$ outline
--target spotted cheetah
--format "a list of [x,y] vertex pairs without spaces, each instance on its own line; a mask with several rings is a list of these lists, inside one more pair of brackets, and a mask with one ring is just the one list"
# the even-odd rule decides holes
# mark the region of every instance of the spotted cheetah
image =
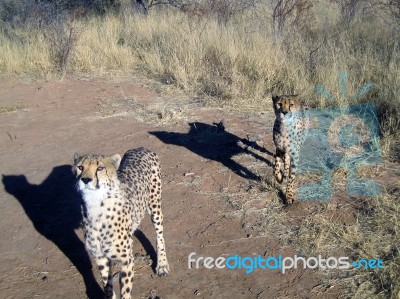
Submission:
[[[304,102],[302,102],[298,95],[285,95],[281,96],[272,96],[274,110],[276,117],[273,129],[273,138],[276,148],[274,171],[274,175],[278,183],[282,183],[284,177],[287,178],[286,203],[291,204],[294,200],[294,186],[296,166],[299,160],[299,154],[301,146],[305,139],[309,122],[308,118],[305,112]],[[282,160],[284,170],[282,175]]]
[[82,210],[85,241],[87,250],[93,255],[100,271],[104,286],[105,298],[116,298],[112,283],[112,261],[117,261],[121,263],[121,269],[119,277],[121,298],[126,299],[131,298],[134,272],[133,267],[134,257],[132,252],[133,244],[133,234],[139,225],[147,209],[150,215],[157,234],[157,264],[156,271],[159,276],[166,276],[169,272],[169,267],[167,259],[163,234],[163,215],[161,209],[161,179],[159,159],[155,153],[143,148],[128,150],[122,158],[118,153],[111,156],[96,155],[92,154],[83,156],[74,155],[73,171],[77,178],[77,188],[83,199]]

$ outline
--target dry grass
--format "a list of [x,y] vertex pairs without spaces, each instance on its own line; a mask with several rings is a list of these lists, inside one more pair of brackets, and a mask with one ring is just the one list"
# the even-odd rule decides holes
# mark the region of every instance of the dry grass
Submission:
[[134,98],[124,97],[125,98],[100,99],[98,106],[98,111],[94,112],[93,115],[87,117],[86,120],[94,121],[101,119],[125,116],[129,116],[133,118],[137,121],[158,126],[166,126],[166,125],[179,123],[184,121],[190,113],[185,105],[179,105],[179,103],[165,103],[163,100],[149,105],[149,103]]
[[10,105],[4,106],[0,105],[0,114],[5,113],[19,111],[25,109],[27,108],[25,106],[17,105]]
[[[342,28],[335,21],[335,14],[330,10],[331,22],[316,17],[317,21],[308,27],[306,32],[293,30],[280,39],[274,39],[269,32],[269,20],[267,15],[255,16],[249,13],[241,18],[240,22],[233,21],[223,24],[211,18],[199,18],[168,10],[153,11],[147,16],[136,14],[112,14],[104,16],[92,16],[74,21],[81,30],[78,42],[71,56],[68,71],[103,76],[119,74],[126,75],[140,72],[151,78],[210,100],[208,103],[226,104],[240,108],[269,109],[271,93],[302,93],[312,105],[323,106],[330,104],[315,93],[315,86],[322,85],[336,97],[340,99],[339,72],[348,71],[347,98],[354,96],[364,84],[370,82],[374,90],[360,100],[377,102],[383,130],[391,135],[400,127],[397,119],[400,109],[399,93],[400,89],[400,60],[398,34],[379,19],[358,22],[349,28]],[[45,30],[30,25],[20,28],[5,28],[0,31],[0,73],[4,76],[14,75],[23,76],[30,75],[45,77],[56,72],[57,68],[51,41],[46,38]],[[394,143],[390,138],[384,138],[385,142]],[[386,149],[391,152],[389,144]]]
[[[400,293],[400,265],[399,246],[400,242],[399,235],[399,202],[400,194],[398,190],[390,190],[389,192],[379,197],[366,200],[358,200],[345,204],[333,203],[321,204],[316,212],[305,217],[295,239],[295,245],[300,247],[305,252],[315,255],[322,254],[326,256],[343,253],[355,260],[363,258],[368,259],[380,258],[384,263],[384,269],[372,270],[350,270],[342,276],[328,277],[325,284],[339,286],[355,298],[396,298]],[[346,223],[340,214],[356,210],[355,222]]]
[[[323,296],[324,291],[334,287],[339,290],[340,298],[390,298],[397,299],[400,294],[400,260],[399,249],[400,239],[399,202],[400,194],[398,189],[393,189],[376,198],[346,200],[348,201],[337,200],[326,202],[302,204],[301,209],[306,209],[301,213],[293,211],[291,206],[288,210],[282,207],[277,194],[281,192],[279,187],[272,182],[266,181],[258,184],[263,193],[268,192],[269,201],[265,204],[265,208],[257,211],[247,210],[242,205],[240,211],[244,214],[252,214],[250,222],[258,222],[258,226],[264,227],[264,234],[272,234],[279,237],[282,247],[289,246],[293,247],[297,255],[308,257],[315,256],[330,257],[348,256],[350,261],[361,259],[381,259],[384,265],[384,269],[366,270],[353,269],[337,271],[319,271],[323,278],[321,284],[311,291]],[[230,195],[224,195],[231,200],[236,197]],[[248,196],[249,200],[257,195],[253,194]]]
[[33,29],[32,31],[20,29],[14,32],[13,36],[9,36],[0,28],[0,73],[4,75],[15,75],[19,76],[34,75],[42,77],[45,77],[54,71],[54,65],[50,58],[51,57],[49,43],[45,38],[44,34]]

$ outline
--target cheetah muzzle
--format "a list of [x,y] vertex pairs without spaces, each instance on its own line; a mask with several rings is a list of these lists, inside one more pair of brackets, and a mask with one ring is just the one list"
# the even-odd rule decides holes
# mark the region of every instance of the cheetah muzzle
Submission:
[[84,233],[86,248],[94,257],[100,271],[104,286],[105,298],[116,298],[112,283],[112,262],[117,261],[121,263],[121,269],[119,277],[121,298],[126,299],[131,298],[134,272],[133,234],[147,211],[150,215],[157,234],[157,264],[156,271],[159,276],[166,276],[169,272],[169,267],[167,259],[163,234],[163,216],[161,208],[161,182],[160,163],[156,154],[144,148],[128,150],[123,157],[117,154],[110,156],[96,155],[74,156],[73,171],[77,178],[77,188],[81,195],[83,200],[82,208]]

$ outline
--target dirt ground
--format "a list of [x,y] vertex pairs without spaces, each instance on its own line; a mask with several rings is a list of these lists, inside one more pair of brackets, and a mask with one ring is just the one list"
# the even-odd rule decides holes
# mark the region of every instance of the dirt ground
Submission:
[[[152,267],[143,262],[137,261],[133,298],[337,298],[337,288],[320,290],[321,278],[316,270],[295,269],[283,274],[276,270],[258,270],[246,275],[244,270],[188,269],[188,255],[195,251],[197,256],[246,255],[276,255],[291,256],[297,252],[289,245],[283,245],[274,234],[266,233],[261,224],[267,202],[280,210],[283,204],[270,192],[255,188],[258,179],[271,175],[273,114],[269,111],[240,115],[226,110],[207,107],[197,100],[180,100],[171,96],[164,96],[141,84],[138,80],[115,82],[97,79],[67,78],[61,81],[39,82],[26,82],[14,79],[3,79],[0,83],[0,105],[5,112],[0,114],[0,154],[2,181],[0,189],[0,261],[3,269],[0,278],[0,298],[102,298],[98,269],[92,265],[82,242],[79,201],[73,187],[74,180],[70,171],[73,153],[123,154],[129,148],[146,147],[158,153],[163,165],[163,206],[165,221],[165,236],[171,272],[169,276],[161,278],[155,275]],[[137,233],[136,252],[154,257],[155,235],[150,219],[146,217]],[[297,216],[307,212],[308,207],[304,205],[285,212]]]

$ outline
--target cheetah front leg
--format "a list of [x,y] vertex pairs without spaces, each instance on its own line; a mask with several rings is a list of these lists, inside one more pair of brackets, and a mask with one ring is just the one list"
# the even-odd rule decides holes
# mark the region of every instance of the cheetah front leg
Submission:
[[284,178],[289,178],[289,173],[291,166],[291,155],[290,157],[289,153],[285,153],[284,156]]
[[[288,204],[290,204],[294,202],[294,195],[296,171],[296,166],[299,160],[299,154],[298,150],[292,149],[291,150],[290,155],[285,153],[285,173],[287,167],[288,174],[287,178],[288,178],[287,184],[286,195],[286,199]],[[286,155],[289,157],[287,158],[289,161],[287,164]]]
[[112,277],[112,271],[111,262],[108,258],[104,257],[100,257],[95,259],[101,274],[102,279],[104,288],[105,296],[106,299],[116,299],[116,296],[113,290]]
[[294,201],[294,192],[295,174],[295,168],[293,167],[292,166],[289,170],[289,174],[288,179],[286,193],[286,198],[287,204],[292,204]]
[[119,276],[120,288],[120,298],[123,299],[131,299],[131,294],[133,285],[134,269],[134,259],[130,256],[125,259],[122,260],[122,264],[121,269]]
[[274,175],[278,183],[281,184],[283,180],[283,178],[281,170],[282,160],[281,155],[278,151],[275,156],[274,173]]
[[164,276],[168,275],[169,271],[169,265],[167,260],[165,247],[165,243],[163,235],[163,214],[161,208],[161,204],[158,200],[158,203],[154,202],[150,204],[151,219],[156,231],[157,237],[157,264],[156,271],[159,276]]

